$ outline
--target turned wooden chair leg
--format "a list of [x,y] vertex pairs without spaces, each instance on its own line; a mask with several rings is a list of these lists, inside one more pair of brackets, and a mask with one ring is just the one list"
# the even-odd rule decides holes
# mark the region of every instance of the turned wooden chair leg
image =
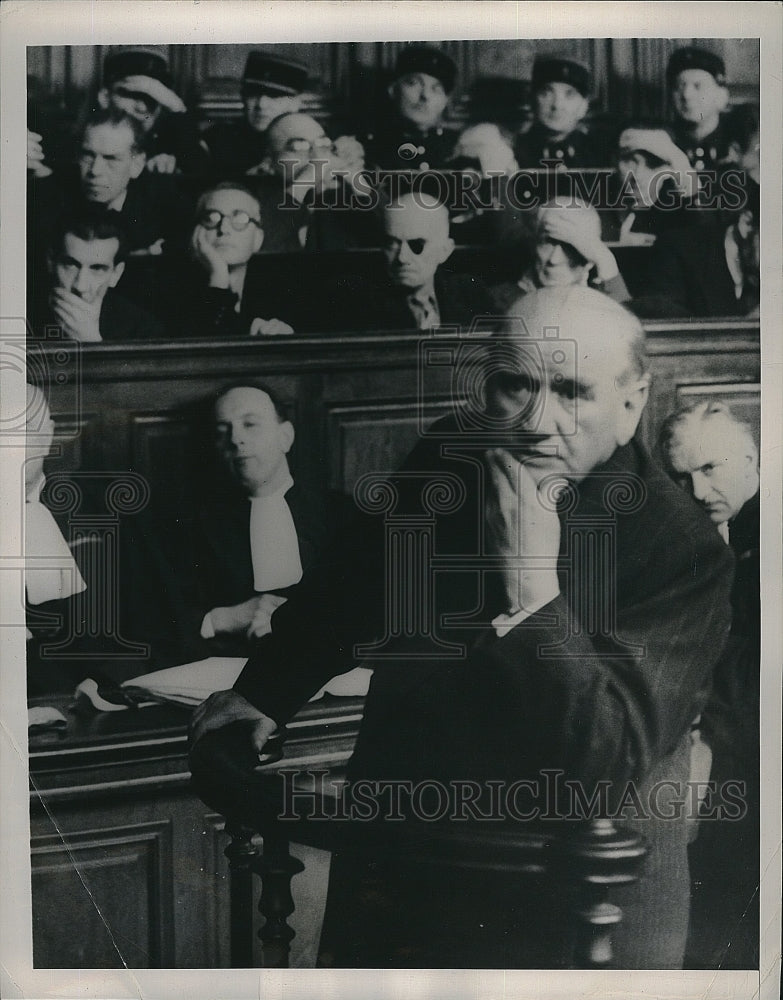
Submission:
[[576,902],[572,910],[575,923],[575,964],[576,968],[595,969],[608,968],[613,959],[612,934],[623,918],[622,909],[608,900],[611,887],[631,883],[638,879],[640,865],[646,853],[646,847],[642,837],[632,832],[617,829],[609,819],[594,819],[568,841],[566,849],[569,880],[578,887]]
[[254,905],[253,865],[258,856],[258,851],[252,840],[254,833],[252,829],[241,824],[227,822],[226,831],[231,837],[231,842],[224,852],[229,861],[230,873],[229,893],[230,897],[230,960],[231,968],[254,968],[254,942],[253,927]]
[[263,946],[263,966],[267,968],[287,968],[289,964],[290,943],[296,934],[286,920],[295,910],[291,889],[291,878],[304,870],[304,864],[290,854],[288,840],[268,834],[264,839],[262,855],[252,861],[253,870],[262,878],[262,892],[258,907],[259,911],[265,918],[265,922],[259,933]]

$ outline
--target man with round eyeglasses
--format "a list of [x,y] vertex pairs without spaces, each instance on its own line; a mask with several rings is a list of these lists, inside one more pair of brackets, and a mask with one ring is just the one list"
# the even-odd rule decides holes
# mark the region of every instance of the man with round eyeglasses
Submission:
[[200,272],[198,277],[184,286],[179,281],[176,286],[202,289],[192,297],[190,306],[183,311],[181,301],[172,304],[172,318],[178,312],[182,336],[236,336],[289,334],[294,331],[288,324],[251,313],[245,294],[249,264],[264,242],[264,231],[258,199],[243,184],[224,182],[205,192],[199,200],[195,216],[196,220],[190,239],[190,253]]

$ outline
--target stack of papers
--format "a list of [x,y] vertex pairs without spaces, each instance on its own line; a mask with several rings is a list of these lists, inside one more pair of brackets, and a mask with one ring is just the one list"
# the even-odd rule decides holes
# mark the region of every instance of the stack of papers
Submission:
[[[155,699],[190,706],[198,705],[213,693],[232,688],[247,662],[246,658],[213,656],[205,659],[143,675],[124,682],[122,687],[147,692]],[[364,667],[359,667],[332,679],[309,700],[315,701],[327,694],[340,697],[351,697],[364,696],[368,691],[372,670]]]

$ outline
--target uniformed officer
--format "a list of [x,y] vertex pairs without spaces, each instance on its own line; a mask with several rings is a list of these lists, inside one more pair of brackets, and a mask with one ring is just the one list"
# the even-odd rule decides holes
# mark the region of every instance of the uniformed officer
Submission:
[[589,68],[576,60],[557,56],[544,56],[535,58],[531,80],[534,120],[528,131],[518,138],[515,148],[516,159],[521,169],[535,169],[550,165],[553,160],[567,168],[586,168],[606,166],[607,157],[600,143],[583,122],[588,110],[591,85]]
[[443,126],[443,116],[456,81],[457,69],[453,60],[443,50],[427,45],[410,45],[401,51],[396,62],[393,79],[387,91],[393,107],[391,117],[365,136],[364,142],[368,165],[386,170],[437,170],[447,166],[455,148],[458,132]]
[[251,168],[259,166],[266,154],[266,131],[271,121],[283,114],[299,111],[309,72],[304,64],[262,51],[251,51],[248,56],[242,80],[241,93],[244,111],[242,122],[217,123],[207,130],[204,137],[212,157],[212,172],[220,180],[242,178]]
[[675,115],[673,130],[675,141],[686,154],[693,168],[698,170],[714,168],[726,160],[729,152],[730,137],[721,114],[728,106],[729,92],[726,85],[725,66],[721,57],[710,51],[694,47],[684,47],[675,51],[668,62],[667,83]]
[[162,53],[150,49],[134,48],[114,51],[106,56],[103,67],[103,84],[97,95],[98,104],[105,109],[111,108],[128,115],[137,121],[143,133],[147,170],[160,173],[201,173],[206,163],[206,150],[201,144],[196,124],[189,114],[183,101],[174,90],[168,63]]

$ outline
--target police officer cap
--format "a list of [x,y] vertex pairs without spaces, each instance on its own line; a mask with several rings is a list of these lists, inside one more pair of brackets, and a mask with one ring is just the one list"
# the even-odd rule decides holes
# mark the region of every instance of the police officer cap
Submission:
[[667,69],[667,82],[670,87],[674,85],[677,77],[682,71],[690,69],[704,70],[713,76],[719,85],[725,85],[725,64],[721,57],[710,51],[694,47],[684,47],[675,51],[670,58]]
[[453,60],[444,52],[434,47],[421,45],[410,45],[399,53],[396,63],[394,76],[395,80],[410,73],[424,73],[434,77],[442,83],[445,91],[449,93],[453,90],[456,80],[457,67]]
[[115,84],[126,82],[130,89],[141,92],[154,99],[158,104],[175,112],[182,112],[186,109],[180,97],[175,93],[167,60],[160,52],[151,49],[139,48],[117,50],[105,56],[103,71],[103,86],[111,89]]
[[167,62],[163,55],[153,50],[143,49],[130,49],[113,52],[106,56],[103,69],[104,85],[110,87],[115,83],[130,77],[143,76],[159,81],[166,88],[172,88],[172,81]]
[[243,90],[263,90],[277,96],[293,96],[301,93],[305,88],[309,74],[306,65],[293,60],[281,58],[262,51],[251,51],[248,56],[243,77]]
[[587,67],[581,63],[567,58],[546,56],[535,58],[532,74],[532,89],[534,93],[549,83],[562,82],[574,87],[584,97],[588,96],[590,89],[590,73]]

